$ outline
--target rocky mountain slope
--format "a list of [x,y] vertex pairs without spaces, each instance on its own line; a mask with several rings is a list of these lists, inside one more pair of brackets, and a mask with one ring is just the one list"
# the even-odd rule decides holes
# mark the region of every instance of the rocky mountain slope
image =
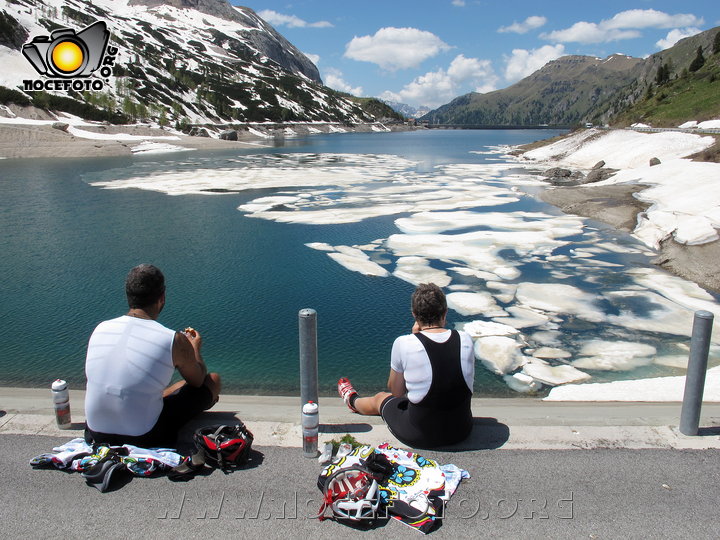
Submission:
[[[44,108],[65,110],[82,116],[116,121],[152,119],[162,124],[174,123],[181,126],[191,124],[280,121],[361,123],[375,120],[359,104],[322,85],[318,70],[310,60],[249,8],[233,6],[223,0],[0,0],[0,63],[6,67],[0,75],[0,103],[33,104]],[[118,49],[114,68],[102,92],[24,91],[22,80],[39,77],[21,53],[22,45],[31,39],[65,26],[79,31],[97,21],[105,21],[110,32],[110,45]]]
[[605,59],[583,56],[565,56],[549,63],[536,72],[508,88],[484,94],[472,93],[462,96],[426,115],[421,119],[436,123],[508,125],[537,125],[541,124],[570,125],[586,121],[598,104],[610,98],[617,88],[628,85],[633,79],[634,71],[643,60],[619,55],[613,55]]
[[471,93],[461,96],[421,118],[432,123],[502,125],[575,125],[586,122],[605,123],[641,99],[655,82],[659,69],[665,65],[671,79],[678,77],[687,71],[699,47],[708,55],[712,54],[713,40],[720,28],[715,28],[678,42],[675,46],[644,59],[615,55],[603,59],[585,56],[566,56],[548,63],[541,69],[510,87],[485,94]]

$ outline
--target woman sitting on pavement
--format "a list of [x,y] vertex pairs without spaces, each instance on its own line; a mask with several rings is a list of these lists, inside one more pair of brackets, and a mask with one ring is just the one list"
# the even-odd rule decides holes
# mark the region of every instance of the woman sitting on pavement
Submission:
[[472,426],[471,397],[474,380],[474,360],[472,338],[465,332],[446,329],[447,303],[442,291],[436,284],[420,284],[412,294],[411,307],[415,323],[410,334],[398,337],[393,344],[391,356],[391,368],[388,383],[389,392],[380,392],[370,397],[359,397],[349,380],[342,377],[338,382],[338,392],[352,411],[364,415],[381,415],[396,438],[412,447],[427,448],[450,445],[464,440],[470,433]]

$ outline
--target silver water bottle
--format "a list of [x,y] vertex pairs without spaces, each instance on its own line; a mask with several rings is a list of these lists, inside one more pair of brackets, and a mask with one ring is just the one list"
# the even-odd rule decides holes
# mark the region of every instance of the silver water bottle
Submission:
[[312,401],[308,401],[302,408],[303,453],[304,457],[316,457],[318,453],[318,443],[319,421],[318,404]]
[[52,383],[52,394],[57,424],[60,429],[69,429],[71,426],[71,416],[69,398],[69,393],[66,381],[58,379]]

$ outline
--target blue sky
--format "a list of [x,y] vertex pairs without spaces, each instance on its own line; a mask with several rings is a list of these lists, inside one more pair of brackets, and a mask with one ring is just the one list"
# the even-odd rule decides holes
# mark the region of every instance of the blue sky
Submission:
[[317,64],[326,85],[358,95],[379,97],[415,105],[439,106],[462,94],[473,91],[485,92],[506,87],[535,71],[547,62],[564,55],[577,54],[604,57],[614,53],[645,57],[671,45],[680,38],[720,25],[720,4],[715,0],[686,0],[682,2],[661,0],[614,1],[552,0],[544,2],[521,0],[365,0],[361,2],[346,0],[232,0],[233,4],[251,7]]

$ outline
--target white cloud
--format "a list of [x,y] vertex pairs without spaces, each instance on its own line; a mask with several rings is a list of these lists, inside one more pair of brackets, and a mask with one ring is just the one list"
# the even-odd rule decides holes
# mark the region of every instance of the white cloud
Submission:
[[343,74],[340,70],[333,68],[324,69],[324,77],[323,77],[325,85],[331,88],[357,96],[363,96],[363,89],[361,86],[353,87],[343,79]]
[[703,19],[690,14],[680,14],[672,15],[652,9],[643,10],[637,9],[622,12],[617,14],[610,19],[601,22],[602,26],[608,29],[635,28],[675,28],[698,24],[703,24]]
[[315,54],[309,53],[303,53],[313,64],[317,65],[320,61],[320,56]]
[[581,21],[566,29],[552,32],[548,34],[542,34],[541,37],[550,41],[565,43],[568,42],[577,42],[587,44],[608,42],[636,38],[641,36],[640,32],[635,30],[605,29],[598,24]]
[[298,17],[293,15],[287,15],[276,12],[272,10],[263,10],[257,13],[263,19],[274,26],[285,26],[289,28],[319,28],[334,27],[329,21],[322,21],[311,23],[309,23]]
[[535,72],[549,62],[563,56],[565,50],[562,44],[552,46],[546,45],[537,49],[530,50],[520,49],[514,49],[511,56],[506,59],[506,63],[505,78],[510,82],[515,82]]
[[473,58],[467,58],[460,53],[451,63],[447,70],[442,69],[419,76],[397,93],[388,91],[384,92],[381,96],[383,99],[405,103],[416,106],[421,105],[435,107],[447,103],[459,95],[472,90],[483,93],[496,89],[498,78],[493,69],[490,61]]
[[346,46],[345,57],[360,61],[375,63],[382,68],[391,71],[417,67],[425,60],[452,48],[432,33],[413,28],[402,28],[386,27],[379,30],[372,36],[354,37]]
[[546,24],[548,18],[541,16],[530,16],[521,23],[515,22],[511,25],[499,28],[498,33],[513,33],[524,34],[531,30],[538,28]]
[[682,39],[695,35],[701,32],[700,28],[690,27],[689,28],[679,29],[674,29],[669,32],[665,38],[656,42],[657,49],[663,50],[671,47]]
[[465,0],[452,0],[452,5],[458,7],[465,7],[466,3]]
[[652,9],[643,10],[633,9],[618,13],[609,19],[603,20],[598,23],[582,21],[576,23],[570,27],[540,35],[544,39],[560,43],[575,42],[587,44],[594,43],[602,43],[640,37],[641,33],[637,29],[650,28],[677,28],[703,24],[703,19],[690,14],[678,14],[672,15]]

